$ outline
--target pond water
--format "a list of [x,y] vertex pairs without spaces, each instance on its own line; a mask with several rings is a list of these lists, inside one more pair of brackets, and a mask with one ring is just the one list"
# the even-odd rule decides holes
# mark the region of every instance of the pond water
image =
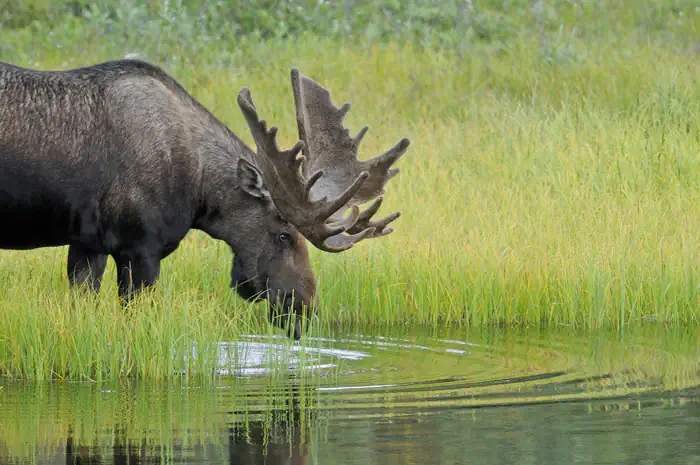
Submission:
[[696,330],[670,330],[656,327],[621,333],[591,333],[519,331],[495,329],[483,332],[457,330],[437,332],[415,329],[339,333],[294,344],[282,338],[251,336],[240,342],[219,344],[220,360],[217,380],[207,384],[184,380],[166,383],[126,381],[116,384],[73,382],[34,383],[0,380],[0,463],[5,464],[376,464],[700,464],[700,347]]

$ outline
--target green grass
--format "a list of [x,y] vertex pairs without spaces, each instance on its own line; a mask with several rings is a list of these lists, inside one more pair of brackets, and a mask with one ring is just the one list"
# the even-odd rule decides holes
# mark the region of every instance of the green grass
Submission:
[[[700,68],[697,45],[700,12],[686,2],[651,3],[637,10],[610,10],[610,15],[557,16],[562,25],[538,32],[530,17],[508,34],[444,45],[413,42],[350,40],[303,35],[263,40],[240,35],[227,41],[178,42],[177,29],[147,29],[129,33],[94,19],[67,17],[49,27],[40,23],[2,31],[1,60],[43,69],[85,65],[135,52],[162,66],[247,142],[253,143],[235,100],[239,88],[249,85],[263,118],[280,127],[280,144],[290,147],[296,140],[289,70],[294,65],[332,90],[335,103],[353,102],[346,122],[354,134],[366,123],[371,128],[361,148],[361,157],[375,156],[405,136],[414,142],[399,164],[403,172],[390,183],[383,212],[402,210],[394,235],[366,242],[343,254],[312,253],[321,304],[314,328],[321,333],[329,325],[512,325],[593,329],[645,324],[696,325],[700,322]],[[243,304],[228,288],[231,257],[227,247],[200,234],[191,234],[174,255],[165,260],[160,284],[126,313],[119,308],[111,262],[102,293],[92,298],[69,292],[64,273],[66,248],[23,252],[0,251],[0,373],[23,378],[68,377],[94,379],[129,376],[153,378],[210,373],[208,360],[173,362],[170,354],[184,355],[193,342],[203,347],[248,332],[270,331],[263,307]],[[81,51],[88,39],[92,45],[89,52]]]

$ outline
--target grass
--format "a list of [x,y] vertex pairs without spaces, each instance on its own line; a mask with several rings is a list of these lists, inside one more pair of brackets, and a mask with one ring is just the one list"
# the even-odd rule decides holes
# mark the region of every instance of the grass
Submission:
[[[68,18],[49,29],[41,24],[3,31],[2,60],[38,68],[68,68],[139,52],[144,58],[161,65],[249,144],[253,142],[234,98],[241,86],[250,86],[263,118],[280,127],[280,144],[291,147],[296,137],[288,70],[294,65],[332,90],[335,103],[353,102],[346,123],[354,134],[365,124],[371,127],[361,149],[361,157],[375,156],[405,136],[414,141],[401,162],[402,173],[390,183],[383,212],[402,210],[393,236],[364,243],[339,256],[312,251],[321,304],[314,331],[333,325],[387,326],[398,325],[534,326],[591,329],[647,324],[696,325],[700,322],[700,67],[696,42],[700,12],[680,1],[657,8],[685,12],[678,27],[686,36],[673,36],[670,20],[653,22],[648,10],[639,9],[632,18],[615,9],[623,26],[597,25],[593,15],[579,26],[563,17],[560,30],[512,34],[507,39],[474,41],[453,47],[415,43],[353,41],[305,35],[261,40],[242,37],[226,42],[178,46],[177,37],[164,30],[143,30],[143,35],[162,33],[163,37],[149,46],[134,33],[126,38],[106,27],[88,53],[81,50],[87,37],[96,31],[96,21]],[[64,275],[66,248],[24,252],[0,251],[0,372],[14,377],[99,379],[123,376],[154,378],[210,373],[210,361],[181,359],[193,342],[202,347],[249,332],[270,331],[263,307],[243,304],[227,287],[232,256],[225,245],[193,232],[165,263],[160,284],[125,313],[117,305],[114,266],[110,263],[102,293],[90,298],[70,292]]]

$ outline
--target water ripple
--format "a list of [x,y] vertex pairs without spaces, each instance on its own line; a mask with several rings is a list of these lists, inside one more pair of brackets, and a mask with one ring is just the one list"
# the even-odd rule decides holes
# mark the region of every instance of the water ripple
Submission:
[[[334,411],[347,417],[359,418],[393,415],[421,415],[453,409],[573,402],[642,399],[651,395],[700,385],[700,372],[697,357],[677,355],[674,359],[674,380],[663,375],[668,371],[668,352],[641,344],[594,346],[575,340],[534,343],[526,337],[494,342],[452,338],[424,338],[420,341],[412,341],[405,337],[373,336],[354,334],[331,338],[305,338],[303,344],[291,343],[282,337],[250,336],[241,341],[219,344],[219,374],[251,377],[254,381],[284,371],[291,376],[276,387],[280,393],[295,391],[299,373],[316,372],[315,382],[307,383],[318,396],[315,407]],[[249,391],[250,398],[259,396]]]

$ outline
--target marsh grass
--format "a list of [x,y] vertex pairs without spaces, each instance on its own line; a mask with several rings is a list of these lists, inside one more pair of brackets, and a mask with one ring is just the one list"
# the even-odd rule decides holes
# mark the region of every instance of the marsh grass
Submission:
[[[125,42],[105,31],[89,52],[81,51],[92,24],[74,20],[44,36],[31,36],[31,28],[6,31],[2,60],[43,69],[67,68],[117,58],[134,51],[162,66],[246,142],[253,143],[235,100],[239,88],[249,86],[264,119],[280,127],[279,136],[282,147],[296,142],[289,70],[294,65],[332,90],[335,103],[353,102],[346,123],[354,135],[365,123],[371,128],[361,148],[361,159],[379,154],[404,136],[413,142],[400,164],[402,173],[390,183],[382,212],[403,211],[392,236],[359,244],[352,251],[337,255],[311,251],[321,305],[311,330],[321,332],[332,325],[504,325],[619,329],[640,324],[697,325],[700,321],[700,63],[692,43],[633,32],[586,41],[566,28],[544,42],[532,33],[515,36],[506,42],[470,44],[471,49],[420,46],[415,44],[348,42],[303,35],[291,39],[241,40],[212,45],[192,54],[162,44],[141,50],[126,49]],[[264,307],[244,304],[228,289],[231,255],[227,246],[193,232],[164,264],[160,283],[125,312],[117,305],[114,269],[110,261],[103,291],[95,297],[69,291],[64,270],[66,248],[0,253],[0,372],[16,377],[100,379],[120,376],[161,377],[210,373],[212,360],[184,358],[193,343],[205,351],[216,341],[236,339],[242,333],[271,332]],[[698,12],[688,8],[684,28],[696,32]]]

